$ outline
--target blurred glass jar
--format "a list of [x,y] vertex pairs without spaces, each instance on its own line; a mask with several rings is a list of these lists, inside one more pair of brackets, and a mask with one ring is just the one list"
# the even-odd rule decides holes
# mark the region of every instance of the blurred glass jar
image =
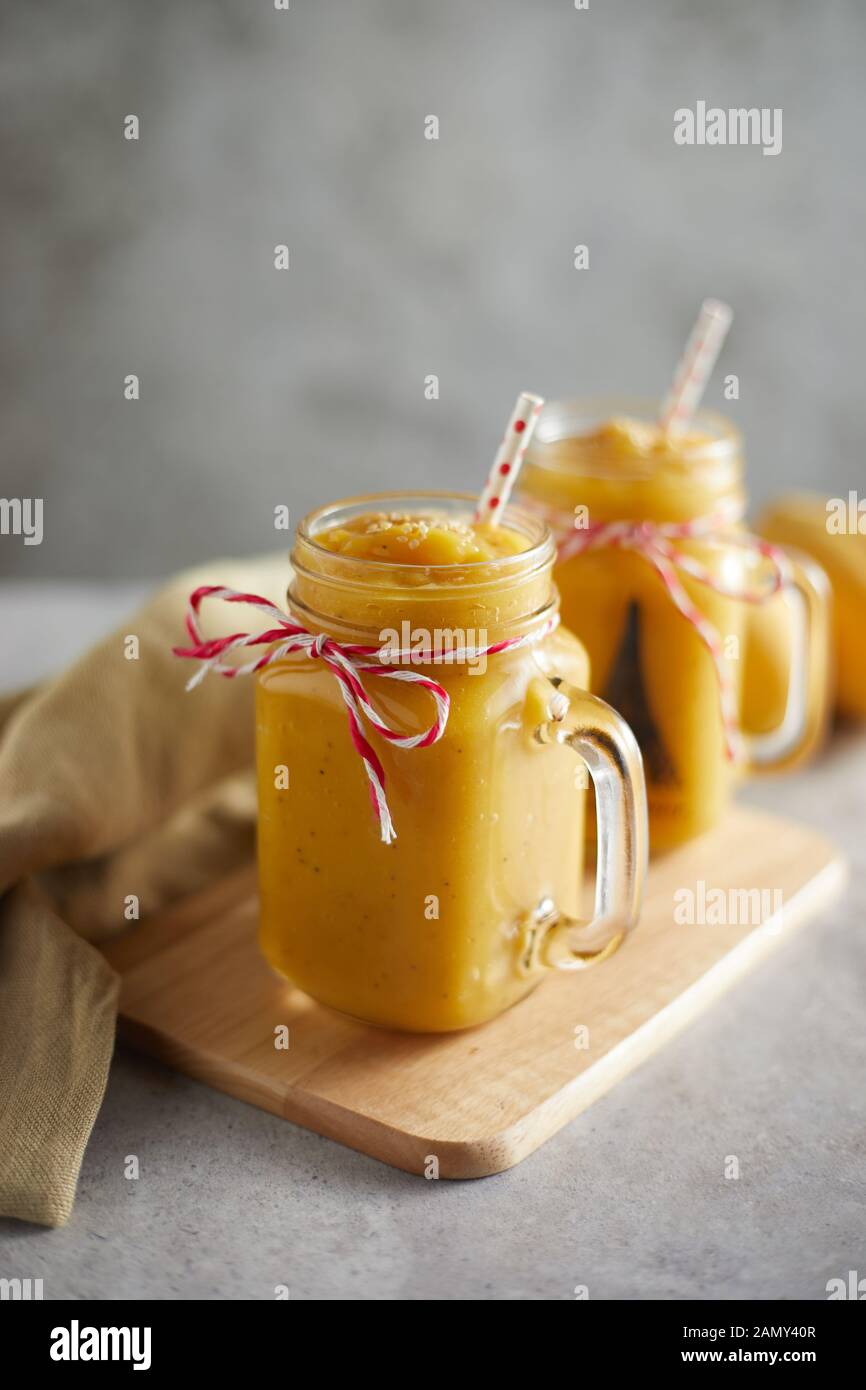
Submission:
[[673,438],[660,432],[655,403],[622,398],[550,403],[543,412],[520,477],[520,502],[543,513],[558,538],[560,558],[555,570],[564,620],[586,646],[591,662],[591,688],[617,708],[633,727],[645,760],[652,850],[666,849],[713,827],[722,815],[738,777],[749,772],[790,766],[812,752],[822,733],[827,714],[827,592],[814,568],[786,556],[786,584],[773,598],[774,564],[741,524],[746,503],[740,433],[712,412],[699,412],[689,430]]
[[863,501],[854,491],[846,498],[829,499],[819,494],[799,492],[773,498],[757,519],[756,530],[775,543],[795,547],[825,572],[832,590],[833,663],[835,676],[834,707],[841,717],[859,721],[866,719],[866,649],[862,638],[866,626],[866,519],[860,511]]

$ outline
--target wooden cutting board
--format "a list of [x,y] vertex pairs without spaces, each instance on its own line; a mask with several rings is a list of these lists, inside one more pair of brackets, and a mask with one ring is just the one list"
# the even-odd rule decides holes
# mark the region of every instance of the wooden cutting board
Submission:
[[[412,1173],[437,1170],[442,1178],[489,1176],[521,1161],[713,1003],[727,987],[783,943],[795,928],[820,915],[845,884],[846,865],[832,844],[812,830],[753,809],[737,808],[721,828],[652,864],[642,921],[631,940],[610,961],[582,973],[550,975],[533,994],[490,1024],[456,1035],[406,1035],[370,1028],[334,1013],[289,986],[269,969],[256,951],[255,873],[250,868],[140,926],[104,952],[122,976],[120,1037],[195,1079]],[[710,891],[751,889],[782,890],[784,907],[756,926],[682,925],[674,920],[675,893],[684,889],[700,895],[699,881]],[[289,1028],[289,1050],[275,1049],[275,1031],[281,1024]]]

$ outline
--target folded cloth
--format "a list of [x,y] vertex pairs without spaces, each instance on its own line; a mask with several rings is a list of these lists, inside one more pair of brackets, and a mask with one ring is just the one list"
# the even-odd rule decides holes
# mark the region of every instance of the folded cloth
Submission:
[[[119,981],[94,944],[129,928],[130,900],[137,899],[140,918],[248,859],[253,850],[255,821],[253,681],[208,680],[188,694],[189,665],[172,656],[170,647],[183,642],[187,596],[199,584],[220,583],[283,602],[288,574],[285,554],[252,561],[220,561],[179,575],[115,632],[62,674],[30,692],[0,698],[0,939],[0,1214],[57,1227],[70,1216],[83,1153],[102,1101],[113,1046]],[[208,634],[220,637],[236,630],[237,613],[215,604]]]

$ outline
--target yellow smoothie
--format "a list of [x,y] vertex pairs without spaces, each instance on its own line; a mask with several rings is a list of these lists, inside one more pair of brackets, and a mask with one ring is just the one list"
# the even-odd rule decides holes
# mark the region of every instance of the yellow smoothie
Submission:
[[696,561],[713,581],[705,584],[678,566],[675,573],[690,602],[718,637],[721,669],[735,709],[737,761],[728,758],[717,665],[695,625],[682,616],[655,567],[638,551],[608,547],[562,558],[556,569],[564,620],[588,648],[594,688],[615,706],[633,727],[645,761],[652,849],[664,850],[713,827],[723,812],[735,781],[745,773],[786,768],[810,755],[821,741],[828,701],[828,597],[822,575],[793,551],[786,556],[788,584],[765,603],[747,601],[769,591],[775,572],[756,547],[742,546],[745,500],[740,434],[719,415],[699,411],[691,428],[672,435],[658,427],[653,404],[617,401],[550,405],[543,415],[521,475],[521,496],[549,517],[563,539],[580,526],[621,521],[666,526],[713,518],[710,534],[673,540],[674,555]]
[[[807,556],[824,571],[832,588],[832,602],[829,606],[832,657],[836,686],[829,693],[842,717],[858,720],[866,719],[866,650],[862,639],[866,622],[866,520],[852,514],[846,516],[843,499],[827,499],[820,495],[800,492],[776,497],[764,510],[756,524],[759,531],[774,543],[794,547],[799,554]],[[756,670],[755,679],[746,681],[750,702],[763,716],[771,704],[761,672]],[[778,672],[772,671],[769,678],[771,692],[778,686]]]
[[[471,664],[415,666],[447,689],[452,705],[444,737],[430,748],[400,749],[366,727],[386,773],[386,793],[397,834],[395,844],[382,844],[360,758],[352,745],[338,683],[323,663],[299,654],[262,669],[257,684],[261,946],[270,964],[325,1005],[369,1022],[412,1031],[448,1031],[483,1022],[512,1004],[536,984],[544,970],[530,950],[534,910],[550,899],[567,914],[577,913],[581,878],[585,788],[578,759],[568,747],[543,747],[536,733],[550,718],[554,675],[585,689],[589,678],[586,652],[574,636],[561,627],[536,642]],[[471,523],[471,499],[447,497],[429,504],[377,505],[376,499],[322,510],[301,525],[294,550],[289,605],[311,631],[326,631],[339,642],[377,644],[388,631],[449,635],[455,646],[479,647],[540,630],[557,611],[552,579],[553,543],[544,526],[532,519],[497,527]],[[433,702],[421,687],[372,675],[364,678],[370,700],[392,726],[406,733],[423,731],[433,720]]]
[[520,553],[528,548],[529,540],[519,532],[505,525],[498,526],[439,515],[417,516],[398,511],[380,512],[365,513],[329,527],[316,535],[317,543],[328,551],[372,561],[394,562],[416,566],[460,566]]
[[[564,622],[580,637],[589,654],[594,688],[632,725],[645,760],[652,850],[666,849],[714,826],[726,804],[736,773],[727,757],[716,667],[697,631],[678,611],[655,569],[639,553],[607,547],[564,560],[556,569]],[[608,414],[603,402],[595,414],[578,405],[560,407],[543,417],[520,478],[520,494],[559,518],[563,536],[579,517],[583,524],[624,520],[674,524],[718,513],[735,515],[744,505],[739,435],[720,418],[701,411],[692,430],[677,436],[668,435],[637,409]],[[689,597],[721,635],[727,676],[739,690],[739,655],[745,629],[746,604],[721,595],[680,571],[678,575]],[[677,542],[678,550],[695,558],[729,588],[747,584],[749,556],[740,548],[691,539]],[[722,522],[716,530],[733,532],[736,522]]]

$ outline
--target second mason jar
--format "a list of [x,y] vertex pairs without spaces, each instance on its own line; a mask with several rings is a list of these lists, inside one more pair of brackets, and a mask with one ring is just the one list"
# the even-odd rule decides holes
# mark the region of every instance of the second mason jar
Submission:
[[[647,780],[651,849],[664,850],[716,825],[735,782],[744,771],[787,764],[817,741],[826,708],[826,594],[794,558],[785,560],[784,608],[770,596],[777,579],[772,558],[742,528],[745,499],[740,435],[723,417],[702,410],[688,431],[672,436],[659,428],[653,403],[618,398],[549,404],[544,410],[520,477],[520,500],[546,517],[556,533],[561,555],[556,571],[564,621],[580,638],[590,655],[592,688],[617,708],[631,724],[642,750]],[[744,665],[757,672],[755,638],[767,639],[767,621],[780,624],[789,657],[785,694],[777,725],[756,732],[744,727],[742,697]],[[751,625],[751,615],[760,611],[761,623]]]
[[[510,508],[503,519],[513,543],[481,560],[455,562],[468,535],[472,554],[472,498],[459,495],[398,495],[358,498],[316,511],[300,525],[292,558],[289,609],[306,632],[322,635],[315,648],[263,666],[257,684],[261,945],[269,963],[317,1000],[366,1022],[415,1031],[448,1031],[483,1022],[518,1000],[552,968],[576,968],[602,959],[616,948],[638,919],[646,859],[646,805],[639,751],[627,726],[606,704],[586,693],[587,661],[582,645],[558,623],[558,601],[552,578],[554,544],[545,523]],[[381,818],[371,814],[369,768],[347,721],[345,682],[369,701],[393,730],[419,736],[431,724],[431,679],[449,698],[442,737],[407,748],[363,724],[396,831],[394,843],[383,843]],[[594,910],[581,919],[584,791],[587,766],[596,789],[599,847]],[[414,672],[425,680],[395,679],[395,670]],[[404,667],[396,649],[421,657]]]

